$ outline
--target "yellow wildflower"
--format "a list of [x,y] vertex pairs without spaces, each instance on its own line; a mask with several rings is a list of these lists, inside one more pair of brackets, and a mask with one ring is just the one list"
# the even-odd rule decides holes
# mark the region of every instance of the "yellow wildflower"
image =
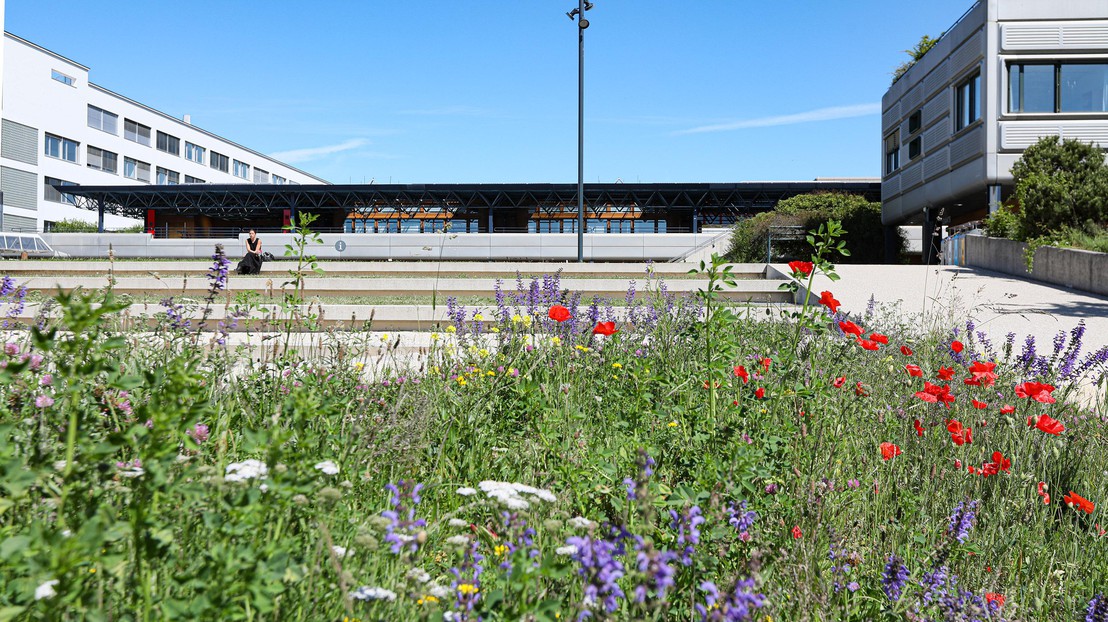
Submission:
[[489,370],[486,372],[486,376],[492,377],[496,375],[496,372],[493,370]]
[[514,323],[518,323],[522,322],[522,317],[518,314],[514,314],[511,318],[511,322]]
[[448,326],[447,326],[445,330],[447,333],[451,333],[451,334],[456,332],[456,327],[452,325]]
[[389,335],[386,333],[382,333],[384,334],[381,334],[380,338],[382,342],[388,342],[389,340]]
[[487,357],[489,355],[489,351],[484,348],[482,348],[478,350],[478,355],[483,358]]
[[556,336],[552,336],[550,340],[551,345],[552,345],[556,346],[561,344],[561,339]]
[[479,322],[484,321],[484,316],[480,313],[478,313],[474,315],[474,320]]
[[490,328],[489,331],[493,333],[499,333],[500,331],[499,327],[494,326]]
[[475,594],[479,591],[478,587],[470,583],[462,583],[457,586],[457,591],[464,595],[470,595]]
[[617,362],[612,364],[612,368],[617,369],[621,369],[623,368],[622,364]]
[[355,369],[360,372],[364,369],[365,363],[363,362],[357,362],[353,365]]
[[530,325],[532,321],[532,317],[529,315],[524,315],[522,318],[522,322],[526,325]]
[[432,340],[438,340],[440,337],[439,333],[435,332],[433,332],[430,337],[431,337]]
[[467,385],[467,381],[465,377],[463,376],[458,376],[457,381],[456,379],[457,384],[461,386],[465,386]]
[[494,549],[494,554],[498,557],[502,557],[509,551],[509,547],[503,544],[499,544]]
[[419,605],[435,603],[439,603],[439,599],[433,595],[424,595],[417,600],[417,604]]
[[678,426],[678,422],[674,420],[674,421],[669,422],[667,425],[667,427],[674,428]]
[[580,351],[585,352],[589,351],[589,348],[585,346],[580,345],[576,345],[575,348],[576,349]]

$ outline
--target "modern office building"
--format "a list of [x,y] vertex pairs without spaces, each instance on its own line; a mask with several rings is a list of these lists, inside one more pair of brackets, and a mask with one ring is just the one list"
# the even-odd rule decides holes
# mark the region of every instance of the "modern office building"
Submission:
[[[56,188],[71,184],[89,185],[260,184],[320,184],[326,181],[192,125],[187,114],[180,120],[89,81],[89,68],[5,31],[2,47],[2,107],[0,113],[0,187],[3,192],[2,230],[10,231],[42,231],[63,218],[96,222],[97,213],[77,207],[75,197]],[[108,214],[104,223],[109,229],[142,224],[141,220]]]
[[[924,240],[934,240],[932,233],[937,224],[959,224],[982,218],[1012,196],[1014,187],[1011,168],[1026,148],[1045,136],[1055,135],[1098,144],[1108,149],[1108,0],[978,0],[915,65],[894,82],[882,99],[882,188],[883,220],[886,225],[923,224]],[[934,262],[934,246],[925,243],[925,261]]]

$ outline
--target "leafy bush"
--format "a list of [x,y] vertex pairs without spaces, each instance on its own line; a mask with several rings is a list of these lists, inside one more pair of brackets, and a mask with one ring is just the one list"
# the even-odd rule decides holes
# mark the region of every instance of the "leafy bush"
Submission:
[[1083,229],[1108,224],[1108,172],[1103,151],[1096,146],[1071,139],[1061,140],[1056,136],[1045,137],[1027,149],[1012,169],[1019,204],[1018,223],[1015,239],[1025,241],[1059,232],[1066,228]]
[[97,224],[77,219],[64,219],[54,223],[50,228],[50,232],[57,233],[95,233],[99,230]]
[[911,50],[903,50],[912,58],[900,65],[894,70],[892,83],[896,83],[908,71],[930,51],[943,35],[941,34],[939,38],[932,38],[927,35],[923,35],[918,43]]
[[[881,222],[881,208],[879,203],[871,203],[860,196],[841,193],[813,193],[789,198],[778,203],[774,211],[763,213],[736,223],[732,232],[731,246],[726,256],[733,261],[752,263],[765,261],[770,227],[787,226],[799,226],[806,230],[814,230],[831,220],[840,220],[845,232],[842,238],[851,255],[842,260],[848,263],[884,263],[884,228]],[[806,257],[808,252],[807,242],[802,238],[797,240],[775,240],[773,244],[774,260]],[[904,252],[906,241],[897,229],[899,254]]]

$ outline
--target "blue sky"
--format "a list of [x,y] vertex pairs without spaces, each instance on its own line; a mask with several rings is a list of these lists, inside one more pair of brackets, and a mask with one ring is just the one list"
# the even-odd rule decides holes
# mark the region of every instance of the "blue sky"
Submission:
[[[253,2],[224,0],[121,3],[65,0],[7,0],[5,29],[92,68],[91,81],[178,117],[189,113],[194,124],[337,183],[573,182],[577,173],[577,41],[575,25],[565,15],[577,0],[334,0]],[[922,34],[939,35],[972,5],[972,0],[786,0],[768,3],[749,0],[596,0],[586,35],[586,182],[721,182],[879,176],[880,161],[879,103],[895,68]]]

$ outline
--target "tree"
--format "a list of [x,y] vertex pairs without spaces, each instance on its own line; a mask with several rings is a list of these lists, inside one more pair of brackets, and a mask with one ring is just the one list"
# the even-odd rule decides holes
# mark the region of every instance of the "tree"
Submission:
[[1027,149],[1012,169],[1020,211],[1016,232],[1019,239],[1026,241],[1068,229],[1090,229],[1108,224],[1108,168],[1105,164],[1104,152],[1097,146],[1072,139],[1062,140],[1056,135],[1043,138]]
[[923,35],[918,43],[912,49],[904,50],[912,59],[903,63],[894,70],[893,77],[893,84],[897,81],[909,70],[928,53],[945,33],[945,32],[938,38],[932,38],[927,35]]

